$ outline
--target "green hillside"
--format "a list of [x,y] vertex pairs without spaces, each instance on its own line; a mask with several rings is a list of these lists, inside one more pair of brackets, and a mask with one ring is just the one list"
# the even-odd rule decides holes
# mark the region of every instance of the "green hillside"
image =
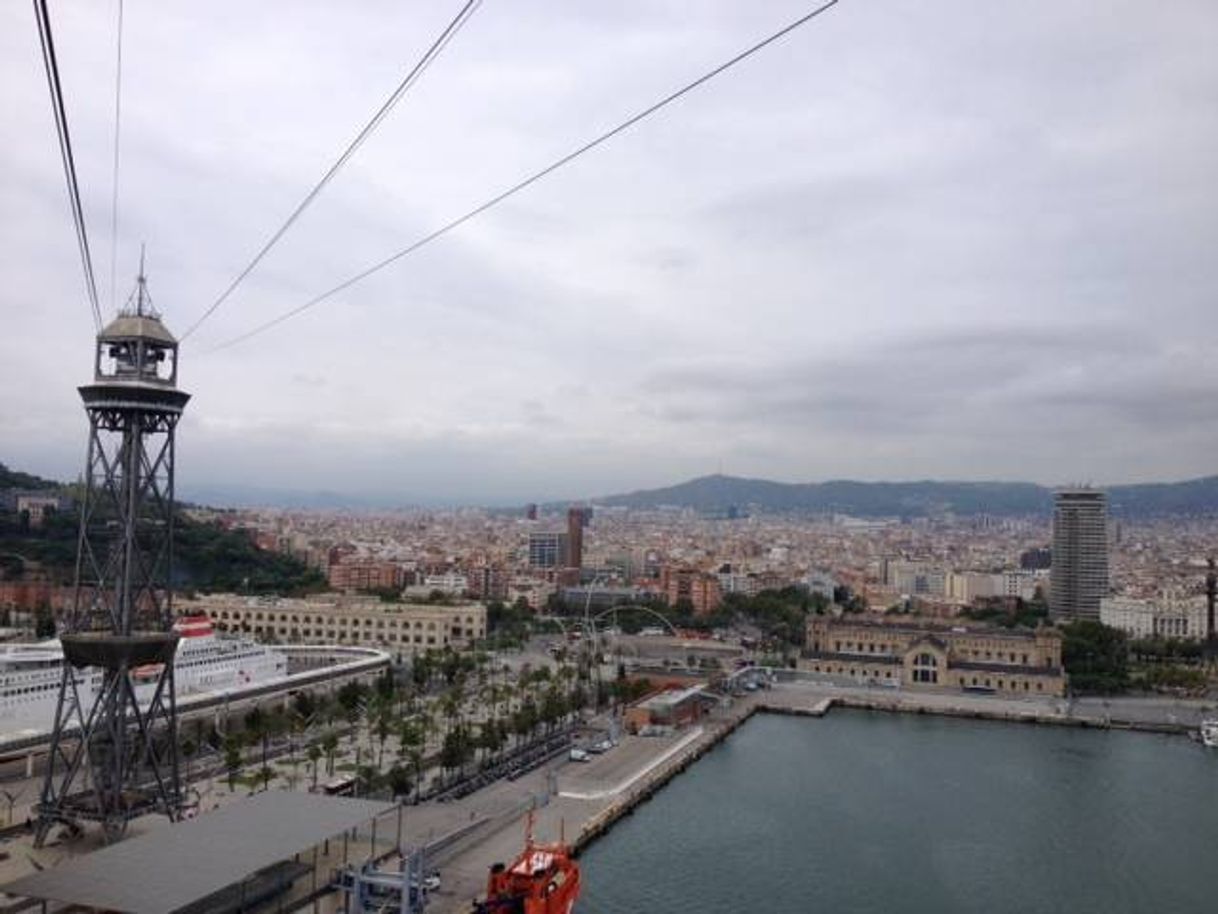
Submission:
[[[227,591],[295,595],[326,590],[324,575],[289,556],[259,550],[246,533],[209,523],[200,523],[180,514],[175,525],[174,586],[213,593]],[[75,511],[51,514],[41,527],[32,527],[27,519],[4,507],[0,500],[0,579],[15,579],[34,574],[44,575],[57,584],[71,584],[74,578],[79,519]],[[0,466],[0,492],[9,489],[62,489],[61,484]]]
[[4,464],[0,462],[0,491],[9,489],[28,490],[51,490],[63,488],[62,484],[27,473],[11,470]]

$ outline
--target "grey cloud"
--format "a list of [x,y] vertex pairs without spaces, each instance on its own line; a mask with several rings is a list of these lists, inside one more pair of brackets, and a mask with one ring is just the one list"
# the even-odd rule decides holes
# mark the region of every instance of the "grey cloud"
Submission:
[[[1211,471],[1218,433],[1214,415],[1218,209],[1212,162],[1218,160],[1218,21],[1208,0],[1174,3],[1170,14],[1141,3],[1044,0],[988,7],[960,0],[841,3],[833,12],[447,238],[252,342],[213,354],[205,351],[388,255],[802,12],[804,4],[632,2],[595,5],[526,0],[487,5],[242,289],[183,349],[184,386],[194,395],[182,430],[183,476],[199,484],[274,483],[289,464],[297,487],[331,488],[347,477],[397,492],[507,499],[611,491],[715,470],[782,477],[953,475],[1114,479]],[[231,0],[192,7],[151,5],[128,11],[119,296],[128,288],[140,240],[149,241],[153,293],[179,333],[218,293],[350,137],[451,13],[430,5],[264,4],[255,11]],[[84,425],[74,386],[87,378],[90,333],[29,12],[0,11],[0,64],[9,130],[0,171],[0,297],[8,331],[0,337],[0,460],[64,476],[76,475]],[[54,13],[96,257],[107,274],[113,9],[86,3]]]
[[641,391],[657,418],[671,422],[727,422],[757,425],[804,423],[822,431],[861,431],[878,429],[897,434],[917,429],[946,430],[963,425],[977,430],[978,434],[1001,433],[1016,423],[1071,424],[1100,415],[1146,433],[1168,427],[1182,432],[1185,425],[1214,416],[1216,401],[1204,393],[1218,389],[1218,373],[1201,349],[1186,356],[1145,346],[1122,331],[1078,328],[1075,333],[1058,335],[1035,328],[1012,328],[985,332],[970,330],[888,343],[826,359],[765,365],[681,367],[655,373],[642,382]]

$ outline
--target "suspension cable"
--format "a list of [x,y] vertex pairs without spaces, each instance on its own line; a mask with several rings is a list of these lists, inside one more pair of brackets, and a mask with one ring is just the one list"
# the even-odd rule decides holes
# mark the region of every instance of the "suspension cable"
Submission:
[[264,332],[308,310],[415,252],[522,191],[660,110],[832,8],[840,0],[828,0],[822,4],[689,83],[536,172],[514,184],[482,204],[452,220],[393,254],[375,263],[319,295],[237,336],[231,338],[206,351],[210,353],[229,348]]
[[465,4],[372,117],[323,176],[304,197],[285,221],[267,240],[253,258],[237,275],[220,295],[182,335],[184,341],[201,326],[231,295],[289,229],[371,134],[397,103],[418,80],[471,17],[482,0],[466,0]]
[[96,329],[100,331],[102,324],[93,265],[79,189],[59,72],[46,0],[33,0],[41,47],[70,204],[88,297]]
[[124,0],[118,0],[117,37],[116,69],[115,78],[113,171],[112,180],[111,237],[109,290],[110,306],[113,311],[116,304],[116,268],[119,222],[119,179],[120,157],[121,114]]

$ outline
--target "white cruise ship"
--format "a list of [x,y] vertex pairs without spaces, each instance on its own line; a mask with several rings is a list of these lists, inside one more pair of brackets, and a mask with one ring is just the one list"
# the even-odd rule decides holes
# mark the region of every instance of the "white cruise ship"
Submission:
[[[176,694],[179,699],[196,693],[234,691],[285,677],[288,673],[286,657],[278,651],[243,638],[217,637],[208,616],[187,616],[178,620],[174,627],[181,635],[175,659]],[[48,732],[52,728],[60,684],[63,659],[59,641],[53,640],[31,645],[7,645],[0,648],[0,739],[26,733]],[[151,701],[159,668],[133,670],[137,696],[144,706]],[[77,685],[87,708],[100,682],[100,670],[81,670]]]

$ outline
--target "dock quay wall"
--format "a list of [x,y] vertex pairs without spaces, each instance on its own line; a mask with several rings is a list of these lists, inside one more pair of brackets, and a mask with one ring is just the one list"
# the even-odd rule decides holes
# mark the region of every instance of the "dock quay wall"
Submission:
[[765,713],[804,716],[822,716],[830,707],[942,716],[958,718],[1063,726],[1090,729],[1110,729],[1165,734],[1188,734],[1193,728],[1184,723],[1125,719],[1116,717],[1100,718],[1064,715],[1048,709],[1033,707],[1015,709],[1000,707],[963,706],[939,704],[932,705],[909,700],[909,695],[902,699],[877,696],[842,695],[826,698],[824,710],[772,699],[768,695],[759,701],[758,710]]
[[607,832],[614,824],[652,796],[670,781],[708,753],[760,709],[756,702],[730,709],[727,717],[707,727],[707,733],[684,751],[651,771],[641,784],[629,790],[587,822],[572,845],[573,853],[578,856],[582,851]]

